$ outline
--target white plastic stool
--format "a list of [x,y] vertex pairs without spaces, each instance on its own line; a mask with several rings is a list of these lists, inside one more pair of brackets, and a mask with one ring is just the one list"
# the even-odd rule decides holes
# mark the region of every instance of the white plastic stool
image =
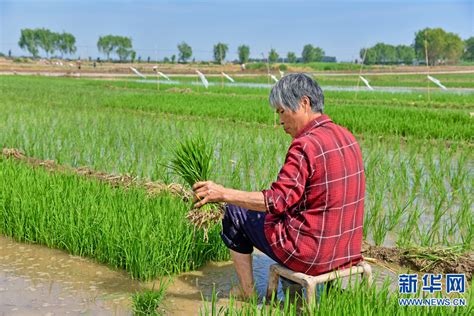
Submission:
[[363,261],[355,266],[341,270],[332,271],[327,273],[316,276],[312,276],[299,272],[295,272],[278,264],[274,264],[270,266],[270,270],[267,291],[267,298],[271,300],[272,293],[277,291],[279,278],[281,276],[299,284],[306,289],[307,301],[310,305],[316,294],[316,285],[324,283],[340,278],[349,277],[353,275],[361,274],[363,278],[367,279],[367,282],[370,286],[372,282],[372,271],[370,265]]

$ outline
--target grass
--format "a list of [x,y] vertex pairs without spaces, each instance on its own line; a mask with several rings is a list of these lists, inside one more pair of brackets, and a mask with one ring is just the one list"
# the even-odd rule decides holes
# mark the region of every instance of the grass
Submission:
[[159,308],[166,294],[166,290],[169,283],[163,279],[160,279],[158,289],[153,288],[150,290],[144,290],[140,292],[135,293],[132,297],[132,301],[133,311],[134,315],[138,316],[153,315],[160,315],[162,314]]
[[59,173],[51,173],[42,169],[35,169],[25,164],[0,157],[0,233],[14,238],[20,241],[31,242],[65,250],[71,254],[90,257],[110,266],[127,270],[131,277],[143,280],[149,280],[161,275],[173,274],[196,269],[210,260],[223,260],[228,258],[227,250],[220,240],[217,227],[209,232],[209,242],[202,242],[202,233],[196,232],[183,220],[188,207],[178,198],[165,194],[150,198],[144,190],[136,188],[123,189],[110,187],[96,180],[82,178],[76,175]]
[[[369,287],[364,283],[353,284],[347,289],[343,289],[338,283],[327,292],[323,291],[318,304],[307,305],[306,301],[298,297],[291,301],[287,295],[283,302],[275,299],[261,303],[255,300],[240,304],[231,297],[227,306],[218,306],[217,296],[213,293],[210,302],[204,300],[204,306],[201,310],[200,315],[249,315],[276,316],[283,315],[287,316],[300,315],[378,315],[415,315],[419,316],[430,315],[471,315],[474,310],[472,303],[474,296],[474,290],[472,286],[467,288],[466,293],[455,298],[464,300],[466,306],[434,306],[430,307],[412,306],[400,306],[399,300],[420,298],[419,296],[393,293],[390,289],[388,280],[380,287],[373,285]],[[432,298],[447,298],[439,291],[436,295],[422,297],[427,299]]]

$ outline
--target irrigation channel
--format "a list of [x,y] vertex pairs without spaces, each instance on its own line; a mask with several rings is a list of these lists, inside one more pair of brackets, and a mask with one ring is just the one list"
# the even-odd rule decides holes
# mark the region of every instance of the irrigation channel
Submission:
[[[224,84],[216,82],[209,82],[208,85],[211,86],[224,86],[233,87],[256,88],[263,88],[270,89],[274,84],[256,83],[240,82],[226,83]],[[374,91],[384,92],[401,93],[409,93],[425,91],[427,90],[427,88],[405,87],[373,87]],[[145,80],[135,80],[136,82],[145,84],[149,84],[180,85],[187,85],[200,86],[203,84],[200,82],[182,82],[174,80],[159,80],[147,79]],[[371,91],[364,86],[359,87],[355,87],[331,86],[321,86],[326,91]],[[469,94],[474,93],[474,88],[451,88],[441,92],[446,93]]]
[[[68,254],[64,252],[39,245],[20,243],[0,235],[0,315],[63,315],[67,314],[104,315],[132,315],[130,296],[135,292],[153,287],[153,282],[141,282],[131,279],[123,270],[114,270],[85,258]],[[209,263],[197,271],[185,273],[172,278],[162,307],[167,315],[197,315],[199,307],[203,305],[202,296],[209,301],[214,287],[220,292],[227,293],[237,280],[231,262]],[[258,293],[263,296],[266,290],[268,267],[273,261],[263,254],[254,253],[254,272]],[[374,266],[379,273],[376,281],[382,283],[385,277],[396,278],[395,274],[391,271]],[[222,298],[218,304],[225,304],[228,299]],[[279,297],[283,297],[280,289]]]

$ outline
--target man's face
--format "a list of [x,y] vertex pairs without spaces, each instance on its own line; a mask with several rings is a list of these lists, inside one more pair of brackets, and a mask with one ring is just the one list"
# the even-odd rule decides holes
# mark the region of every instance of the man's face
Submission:
[[278,108],[277,107],[276,112],[279,116],[280,125],[282,125],[286,133],[294,138],[302,128],[306,125],[307,121],[307,111],[300,101],[300,106],[298,110],[294,112],[288,109]]

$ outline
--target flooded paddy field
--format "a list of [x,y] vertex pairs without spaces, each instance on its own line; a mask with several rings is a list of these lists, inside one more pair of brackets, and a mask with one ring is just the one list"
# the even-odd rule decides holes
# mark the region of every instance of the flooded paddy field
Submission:
[[[227,250],[220,240],[218,224],[211,230],[207,241],[184,220],[190,203],[175,191],[150,193],[151,183],[159,183],[166,187],[180,181],[165,165],[170,158],[169,148],[186,135],[204,135],[215,144],[213,179],[227,186],[247,190],[261,190],[274,181],[291,139],[275,126],[274,115],[267,106],[268,89],[211,86],[208,90],[194,85],[159,87],[126,81],[108,81],[6,76],[0,78],[0,141],[5,149],[14,149],[33,160],[19,159],[12,154],[0,154],[0,234],[0,255],[0,314],[62,314],[69,313],[125,315],[133,313],[132,294],[153,288],[164,279],[171,279],[159,308],[164,314],[197,313],[204,303],[212,300],[213,288],[217,293],[218,305],[225,308],[231,303],[227,292],[236,280]],[[326,94],[326,111],[337,122],[353,131],[362,146],[367,180],[364,231],[365,240],[372,245],[403,249],[419,248],[417,255],[429,253],[428,248],[443,248],[447,257],[459,260],[472,253],[473,237],[473,173],[472,118],[474,95],[437,93],[402,93],[330,91]],[[391,293],[396,293],[398,273],[408,271],[414,267],[394,267],[377,256],[373,269],[380,272],[377,282],[379,289],[387,276],[390,281]],[[270,260],[257,253],[254,257],[258,293],[262,295],[265,291]],[[468,259],[465,273],[471,273],[472,260]]]

